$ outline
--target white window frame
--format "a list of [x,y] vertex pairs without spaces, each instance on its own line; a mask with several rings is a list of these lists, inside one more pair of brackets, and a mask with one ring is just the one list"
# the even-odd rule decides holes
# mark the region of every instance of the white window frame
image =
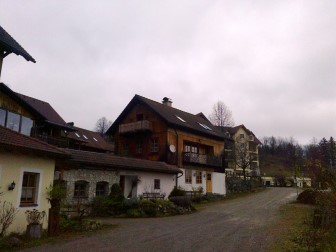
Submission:
[[[30,168],[24,167],[20,169],[20,176],[18,184],[17,204],[17,208],[22,208],[27,210],[37,208],[41,205],[42,189],[43,171],[40,169],[34,168]],[[36,201],[34,206],[27,206],[21,205],[21,198],[22,188],[23,176],[25,172],[39,174],[37,183],[38,191],[37,189]]]

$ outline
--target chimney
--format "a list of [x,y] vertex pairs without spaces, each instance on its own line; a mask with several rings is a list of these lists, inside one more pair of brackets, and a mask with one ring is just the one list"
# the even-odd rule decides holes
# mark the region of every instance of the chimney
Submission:
[[172,102],[170,98],[166,97],[164,97],[162,101],[162,104],[167,106],[172,107]]

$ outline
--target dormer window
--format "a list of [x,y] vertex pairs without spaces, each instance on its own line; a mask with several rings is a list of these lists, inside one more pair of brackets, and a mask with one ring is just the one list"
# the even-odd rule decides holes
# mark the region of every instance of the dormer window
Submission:
[[208,130],[212,131],[212,129],[206,125],[199,122],[198,123],[199,125],[205,129]]
[[186,121],[182,118],[180,116],[176,115],[177,118],[181,121],[185,123]]

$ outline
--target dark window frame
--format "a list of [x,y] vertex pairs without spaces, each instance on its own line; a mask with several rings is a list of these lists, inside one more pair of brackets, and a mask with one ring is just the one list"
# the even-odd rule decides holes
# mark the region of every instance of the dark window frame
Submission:
[[75,182],[74,187],[74,198],[88,198],[89,184],[89,182],[84,180],[79,180]]
[[160,179],[154,179],[154,190],[160,190],[161,188],[161,186]]

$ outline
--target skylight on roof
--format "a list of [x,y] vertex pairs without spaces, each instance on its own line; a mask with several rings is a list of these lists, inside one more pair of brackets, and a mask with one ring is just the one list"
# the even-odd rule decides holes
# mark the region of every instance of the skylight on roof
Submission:
[[80,137],[80,135],[79,134],[75,132],[75,134],[79,139]]
[[212,129],[206,125],[199,122],[198,123],[199,125],[205,129],[212,131]]
[[180,121],[185,122],[187,122],[185,120],[177,115],[175,115]]
[[97,143],[98,141],[94,136],[93,138]]
[[88,137],[87,139],[86,135],[83,134],[83,136],[87,141]]

